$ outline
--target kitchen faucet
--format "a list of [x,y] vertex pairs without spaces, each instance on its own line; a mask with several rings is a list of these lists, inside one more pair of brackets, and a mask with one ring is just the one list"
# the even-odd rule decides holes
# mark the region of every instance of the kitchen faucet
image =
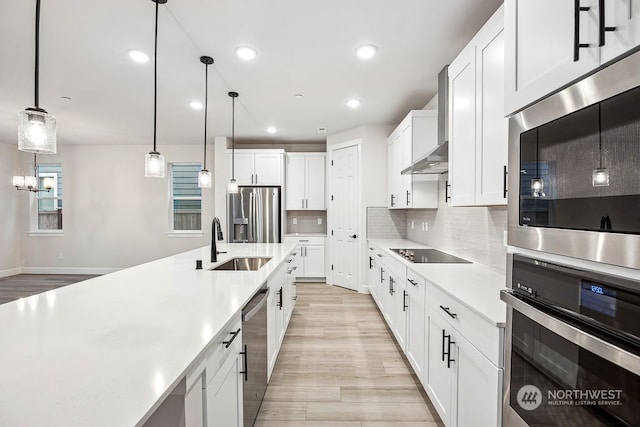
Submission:
[[216,240],[223,240],[223,234],[220,222],[218,218],[214,217],[212,224],[212,231],[211,254],[211,262],[217,262],[217,255],[221,253],[227,253],[225,252],[221,252],[217,251]]

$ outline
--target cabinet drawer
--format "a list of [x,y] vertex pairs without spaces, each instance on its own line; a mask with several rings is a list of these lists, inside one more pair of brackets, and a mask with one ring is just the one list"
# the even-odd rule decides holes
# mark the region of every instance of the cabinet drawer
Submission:
[[324,245],[325,241],[325,236],[284,236],[283,241],[286,243],[296,243],[304,245]]
[[426,279],[412,271],[411,269],[407,268],[407,281],[406,285],[407,291],[410,295],[418,301],[424,303],[426,287]]
[[390,270],[393,274],[403,281],[406,279],[406,273],[407,269],[403,262],[395,258],[388,253],[380,250],[376,248],[376,252],[378,260],[384,265],[386,269]]
[[[241,327],[241,316],[237,315],[233,320],[228,323],[220,334],[216,336],[207,352],[206,365],[203,384],[206,388],[219,369],[230,356],[235,355],[241,351],[242,347],[242,331],[238,332],[234,340],[234,335]],[[225,343],[233,339],[233,340],[227,348]]]
[[426,291],[426,300],[431,309],[441,314],[444,319],[488,358],[494,364],[499,367],[503,366],[502,355],[500,351],[501,345],[501,328],[493,325],[453,297],[433,284],[427,282]]

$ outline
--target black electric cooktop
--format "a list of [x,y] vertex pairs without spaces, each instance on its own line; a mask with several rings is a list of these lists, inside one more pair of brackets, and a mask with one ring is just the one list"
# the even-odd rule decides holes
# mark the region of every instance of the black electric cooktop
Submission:
[[435,249],[390,249],[409,261],[415,263],[471,263],[471,262]]

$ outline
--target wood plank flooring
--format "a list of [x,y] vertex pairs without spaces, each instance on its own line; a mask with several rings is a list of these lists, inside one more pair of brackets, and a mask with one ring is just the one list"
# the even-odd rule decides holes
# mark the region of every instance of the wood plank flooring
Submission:
[[298,300],[255,426],[260,427],[393,427],[439,427],[443,426],[435,410],[422,390],[416,377],[394,340],[370,295],[361,294],[325,284],[299,283],[297,287]]
[[21,274],[17,275],[0,278],[0,304],[2,304],[50,290],[95,277],[95,275],[67,275],[57,274],[53,275],[41,274]]

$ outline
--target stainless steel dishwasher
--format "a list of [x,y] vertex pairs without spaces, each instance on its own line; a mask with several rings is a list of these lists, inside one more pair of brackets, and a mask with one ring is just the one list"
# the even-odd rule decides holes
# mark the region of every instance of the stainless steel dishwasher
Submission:
[[242,310],[243,334],[242,333],[243,343],[244,367],[242,373],[244,374],[243,395],[244,427],[253,427],[265,394],[267,385],[267,365],[268,361],[267,348],[267,298],[270,290],[265,284],[253,297]]

